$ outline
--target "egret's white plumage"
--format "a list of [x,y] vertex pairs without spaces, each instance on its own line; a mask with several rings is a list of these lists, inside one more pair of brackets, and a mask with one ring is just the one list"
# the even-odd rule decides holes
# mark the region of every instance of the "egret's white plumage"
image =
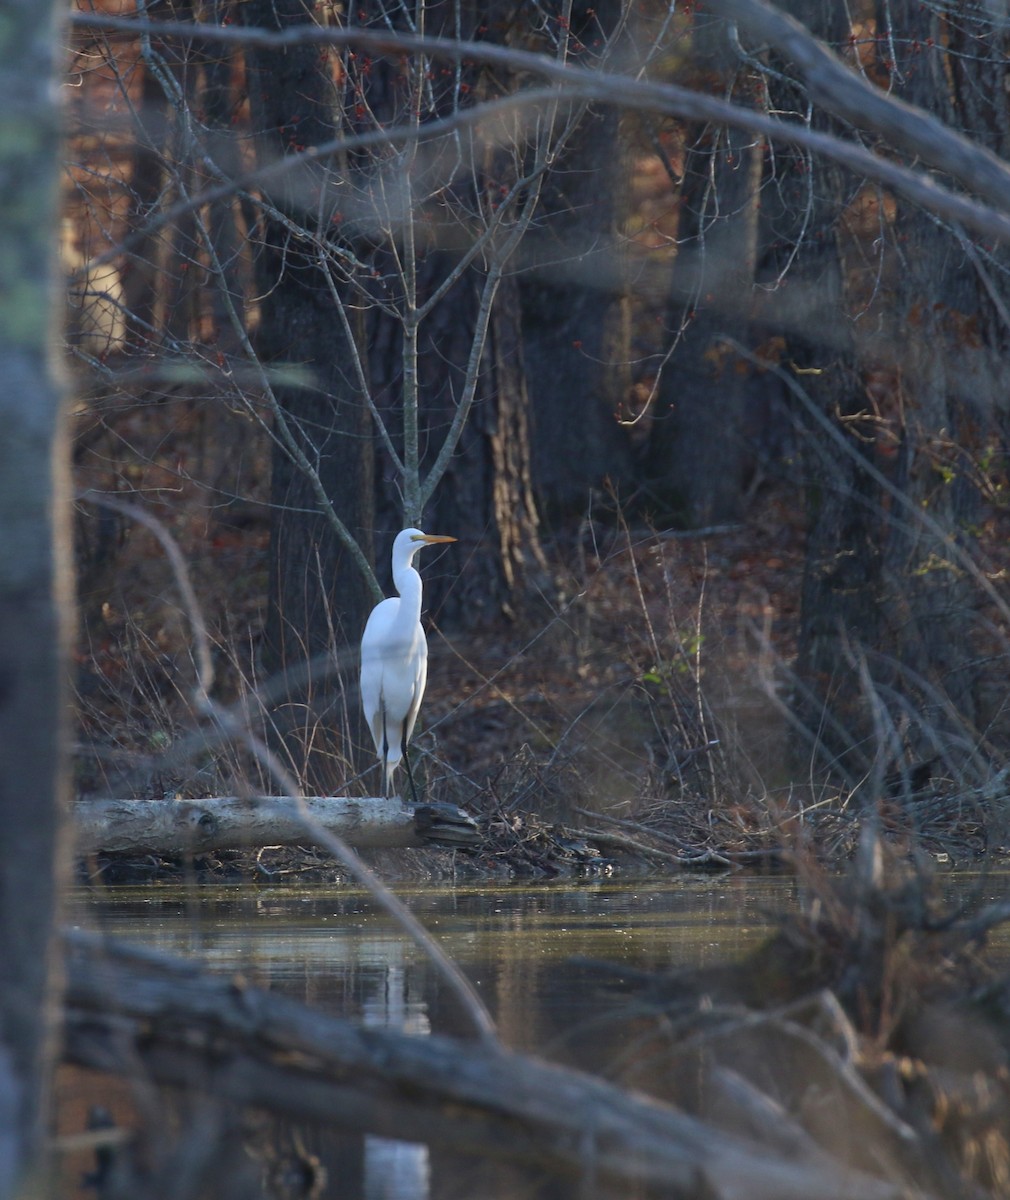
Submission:
[[[420,621],[422,597],[421,578],[412,564],[414,555],[426,545],[456,541],[451,537],[426,534],[416,528],[408,528],[397,534],[392,547],[392,574],[398,597],[384,599],[373,609],[366,624],[361,644],[360,690],[363,710],[371,731],[383,772],[384,795],[392,795],[392,775],[406,752],[406,746],[412,734],[426,683],[427,665],[427,643]],[[413,781],[408,760],[407,769],[413,793]]]

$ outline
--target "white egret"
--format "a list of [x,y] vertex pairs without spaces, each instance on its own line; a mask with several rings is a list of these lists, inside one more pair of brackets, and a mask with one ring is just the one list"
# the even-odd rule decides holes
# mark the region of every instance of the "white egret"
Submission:
[[416,805],[417,797],[406,748],[411,737],[426,684],[427,666],[427,643],[421,624],[422,584],[420,576],[412,564],[414,555],[426,545],[454,542],[454,537],[427,534],[415,528],[407,528],[397,535],[392,546],[392,576],[399,597],[383,599],[370,613],[361,642],[360,688],[363,711],[370,727],[383,773],[384,796],[392,795],[392,776],[401,759],[405,760],[412,795]]

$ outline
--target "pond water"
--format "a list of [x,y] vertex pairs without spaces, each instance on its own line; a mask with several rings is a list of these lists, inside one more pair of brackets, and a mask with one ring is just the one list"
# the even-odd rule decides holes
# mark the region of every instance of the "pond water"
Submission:
[[[790,877],[732,875],[624,882],[596,881],[576,885],[450,887],[436,886],[397,890],[399,895],[469,977],[514,1049],[541,1050],[556,1020],[570,1026],[581,1017],[592,1019],[609,1000],[584,985],[586,958],[649,973],[718,964],[741,957],[767,933],[774,913],[796,907],[797,883]],[[403,1011],[381,1023],[457,1034],[459,1017],[420,950],[365,892],[357,889],[194,889],[187,892],[140,888],[115,890],[80,910],[83,924],[117,937],[201,960],[217,971],[240,972],[249,980],[341,1015],[369,1019],[378,1000],[390,995],[390,973],[402,977]]]
[[[722,965],[754,950],[773,927],[775,914],[795,909],[801,897],[794,877],[739,874],[652,880],[597,880],[581,883],[397,889],[402,898],[470,978],[496,1021],[506,1045],[591,1070],[606,1070],[628,1038],[628,1005],[644,987],[639,974]],[[464,1017],[422,953],[366,893],[352,888],[214,889],[169,890],[154,887],[78,897],[78,924],[168,952],[198,958],[216,971],[241,973],[250,982],[280,992],[337,1015],[416,1033],[469,1034]],[[541,1194],[531,1178],[460,1163],[422,1147],[370,1137],[312,1142],[312,1150],[325,1164],[330,1182],[322,1196],[369,1200],[446,1200],[470,1195],[504,1200]],[[1004,880],[986,889],[1004,895]]]
[[[505,1044],[589,1069],[602,1069],[620,1045],[633,974],[719,964],[745,955],[767,933],[773,913],[795,907],[798,887],[792,878],[740,875],[623,881],[599,880],[565,884],[400,888],[398,894],[467,974],[495,1019]],[[464,1017],[421,951],[364,891],[352,888],[196,888],[180,890],[147,887],[78,894],[75,909],[79,925],[170,953],[201,959],[212,970],[231,973],[334,1014],[415,1033],[470,1034]],[[422,1147],[383,1138],[310,1138],[311,1149],[325,1164],[330,1183],[322,1196],[369,1200],[441,1200],[463,1195],[505,1200],[538,1192],[529,1176],[458,1162]],[[614,973],[595,970],[586,959],[613,964]],[[108,1102],[96,1094],[88,1102]]]

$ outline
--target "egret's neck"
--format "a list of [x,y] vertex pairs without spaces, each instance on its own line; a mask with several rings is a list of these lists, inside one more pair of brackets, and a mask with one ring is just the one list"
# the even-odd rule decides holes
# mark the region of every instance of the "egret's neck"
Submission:
[[422,582],[419,573],[409,564],[394,570],[394,583],[401,599],[399,608],[398,621],[405,626],[413,627],[420,619],[422,596]]

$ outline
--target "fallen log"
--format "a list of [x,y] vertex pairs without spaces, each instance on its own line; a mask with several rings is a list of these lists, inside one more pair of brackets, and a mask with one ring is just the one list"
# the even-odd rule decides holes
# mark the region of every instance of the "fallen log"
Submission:
[[455,806],[436,804],[407,808],[399,798],[371,798],[309,797],[297,802],[287,796],[273,797],[217,797],[194,800],[78,800],[72,807],[77,854],[84,855],[101,851],[114,853],[161,854],[283,845],[309,845],[315,842],[305,817],[354,848],[413,847],[431,844],[474,845],[481,841],[474,821]]
[[426,1143],[459,1152],[532,1165],[582,1184],[595,1195],[651,1194],[705,1196],[723,1200],[907,1200],[923,1194],[855,1170],[804,1141],[790,1157],[782,1140],[767,1149],[649,1098],[586,1074],[490,1046],[437,1036],[423,1037],[358,1026],[232,979],[211,975],[197,964],[75,933],[69,935],[63,1052],[68,1062],[184,1088],[279,1115],[351,1131]]

